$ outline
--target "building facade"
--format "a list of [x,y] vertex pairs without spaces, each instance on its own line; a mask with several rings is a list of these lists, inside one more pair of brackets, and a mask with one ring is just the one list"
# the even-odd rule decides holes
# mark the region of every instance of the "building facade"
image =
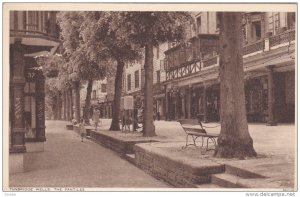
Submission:
[[[245,77],[245,84],[247,116],[249,121],[267,122],[272,125],[278,122],[290,122],[294,121],[295,103],[295,63],[294,59],[295,55],[295,13],[264,13],[252,12],[243,14],[243,54]],[[204,14],[195,15],[197,23],[197,31],[201,33],[191,38],[189,43],[171,48],[165,52],[166,56],[166,66],[167,78],[165,84],[166,88],[167,114],[167,119],[172,120],[183,118],[195,118],[200,115],[203,121],[219,121],[220,95],[219,79],[218,32],[218,22],[217,17],[211,17],[212,20],[207,21],[201,16],[208,16],[208,14]],[[204,35],[202,32],[202,27],[209,30]],[[215,23],[216,25],[208,24],[206,23]]]
[[24,170],[23,161],[23,153],[27,152],[43,150],[43,143],[46,139],[45,134],[45,106],[44,83],[44,75],[34,59],[45,52],[55,51],[59,45],[58,34],[58,29],[56,23],[56,12],[40,11],[10,11],[10,29],[9,40],[10,44],[9,53],[10,75],[10,113],[10,126],[9,124],[10,132],[10,173]]
[[[159,119],[171,120],[195,118],[199,116],[204,122],[219,121],[220,97],[219,60],[219,22],[216,12],[195,12],[191,14],[196,20],[196,28],[191,28],[188,32],[188,43],[162,43],[154,48],[153,55],[154,69],[153,73],[154,111]],[[281,122],[294,122],[295,116],[295,13],[277,12],[245,12],[243,16],[242,24],[243,38],[243,57],[245,76],[245,86],[247,117],[249,122],[267,122],[271,125]],[[143,100],[143,94],[142,89],[144,81],[144,75],[143,62],[125,65],[123,79],[123,95],[133,95],[136,101]]]

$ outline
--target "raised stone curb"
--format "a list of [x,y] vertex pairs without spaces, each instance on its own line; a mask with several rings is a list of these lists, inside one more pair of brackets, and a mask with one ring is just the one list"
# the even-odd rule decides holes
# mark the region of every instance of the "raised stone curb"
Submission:
[[[156,142],[155,140],[149,139],[133,139],[135,138],[129,139],[122,139],[122,138],[118,136],[114,136],[113,133],[102,131],[104,132],[92,130],[90,132],[90,136],[93,141],[99,144],[111,149],[120,154],[124,156],[126,154],[132,154],[134,153],[134,149],[133,148],[135,144],[143,143]],[[115,131],[110,131],[113,132]]]
[[210,183],[211,180],[210,177],[211,174],[219,173],[223,173],[225,170],[225,166],[222,164],[218,164],[212,161],[208,160],[204,160],[200,163],[186,158],[178,157],[172,157],[169,152],[160,149],[148,143],[149,144],[139,144],[135,145],[136,163],[137,166],[158,179],[162,179],[167,182],[177,187],[188,188],[196,187],[197,184]]

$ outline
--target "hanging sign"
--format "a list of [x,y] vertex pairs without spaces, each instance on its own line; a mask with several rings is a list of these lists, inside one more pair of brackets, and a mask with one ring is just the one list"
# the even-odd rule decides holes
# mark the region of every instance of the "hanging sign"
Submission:
[[125,110],[134,109],[134,107],[133,96],[125,96],[123,99],[123,105]]

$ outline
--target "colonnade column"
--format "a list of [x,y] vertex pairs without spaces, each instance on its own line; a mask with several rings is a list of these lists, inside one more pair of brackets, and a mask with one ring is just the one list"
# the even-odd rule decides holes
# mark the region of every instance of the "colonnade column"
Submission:
[[203,122],[206,123],[208,122],[207,106],[207,88],[208,87],[204,86],[203,91],[203,112],[204,116],[203,117]]
[[12,48],[11,53],[10,66],[12,73],[10,84],[11,96],[10,94],[11,104],[11,109],[10,113],[11,123],[11,143],[10,152],[26,152],[25,141],[25,135],[24,112],[24,91],[25,79],[24,72],[25,68],[24,55],[24,49],[21,44],[21,40],[16,40],[14,45],[10,47]]
[[273,72],[274,66],[272,65],[268,67],[268,119],[267,126],[273,126],[277,125],[276,120],[275,122],[274,109],[275,100],[274,95],[274,70]]
[[37,75],[36,92],[36,140],[40,142],[42,142],[46,141],[45,132],[45,78],[42,72],[43,71],[38,71]]

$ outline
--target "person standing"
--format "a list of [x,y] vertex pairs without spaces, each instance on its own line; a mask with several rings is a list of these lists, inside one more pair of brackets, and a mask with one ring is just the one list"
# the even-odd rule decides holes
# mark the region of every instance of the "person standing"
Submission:
[[84,120],[82,117],[80,124],[79,125],[79,129],[81,137],[81,142],[83,142],[83,138],[84,138],[86,134],[86,130],[84,124]]
[[100,114],[98,109],[96,109],[96,110],[93,114],[93,120],[95,125],[95,129],[97,132],[97,128],[100,120],[99,119]]

